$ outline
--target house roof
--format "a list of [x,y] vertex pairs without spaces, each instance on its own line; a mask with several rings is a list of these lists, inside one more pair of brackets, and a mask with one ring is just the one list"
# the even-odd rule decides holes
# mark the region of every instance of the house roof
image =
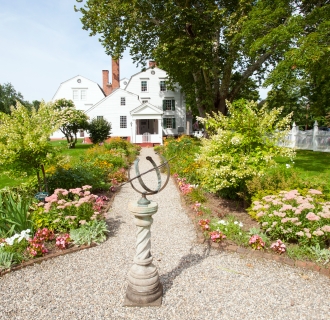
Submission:
[[132,115],[141,114],[155,114],[162,115],[163,113],[163,111],[157,107],[149,103],[144,103],[130,111],[131,116]]
[[71,80],[79,77],[89,81],[96,84],[104,95],[105,95],[104,91],[103,90],[99,85],[99,84],[94,81],[91,80],[85,77],[80,75],[77,75],[61,83],[57,90],[56,91],[52,99],[53,100],[59,90],[60,90],[61,86],[67,82],[71,81]]
[[151,67],[147,68],[143,71],[141,71],[131,76],[126,86],[127,87],[130,83],[133,77],[137,76],[139,74],[143,73],[148,70],[151,69],[157,70],[157,69],[162,71],[166,72],[166,71],[157,67]]
[[116,88],[113,92],[98,102],[90,108],[84,112],[87,113],[94,109],[99,105],[108,99],[110,99],[113,95],[118,93],[121,92],[125,94],[133,95],[136,96],[137,99],[139,99],[139,96],[136,94],[130,92],[124,89],[118,88]]

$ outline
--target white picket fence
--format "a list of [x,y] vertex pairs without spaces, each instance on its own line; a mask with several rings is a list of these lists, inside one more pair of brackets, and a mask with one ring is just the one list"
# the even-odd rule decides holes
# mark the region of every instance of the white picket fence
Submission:
[[300,128],[294,123],[290,132],[286,139],[284,146],[299,149],[318,151],[325,152],[330,152],[330,131],[325,131],[319,130],[317,121],[315,121],[314,125],[312,130],[308,130],[304,131],[298,129]]

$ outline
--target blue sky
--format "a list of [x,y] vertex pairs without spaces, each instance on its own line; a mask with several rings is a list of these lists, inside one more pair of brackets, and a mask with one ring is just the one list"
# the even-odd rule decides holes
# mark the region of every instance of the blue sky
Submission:
[[[17,91],[21,92],[25,100],[51,100],[57,89],[61,83],[77,75],[81,75],[102,85],[102,70],[111,70],[111,58],[107,56],[97,36],[90,37],[88,31],[82,29],[82,24],[80,20],[80,14],[74,11],[75,0],[0,0],[0,84],[11,83]],[[140,71],[133,63],[128,53],[125,53],[123,58],[120,62],[120,78],[128,77]],[[262,96],[264,97],[266,92],[264,88]]]
[[[10,82],[17,91],[21,92],[25,100],[31,101],[44,99],[46,101],[50,101],[61,83],[77,75],[81,75],[102,85],[102,69],[111,70],[111,58],[107,56],[97,36],[90,37],[88,31],[82,29],[80,18],[81,14],[74,11],[75,0],[0,0],[0,84]],[[120,78],[129,77],[139,71],[133,63],[128,53],[126,53],[120,63]]]

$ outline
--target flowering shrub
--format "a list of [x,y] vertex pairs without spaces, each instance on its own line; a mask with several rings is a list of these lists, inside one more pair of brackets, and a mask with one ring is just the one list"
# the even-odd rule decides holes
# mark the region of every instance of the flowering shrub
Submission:
[[275,195],[268,195],[259,200],[254,201],[249,213],[259,221],[263,230],[273,239],[280,238],[285,241],[298,242],[299,244],[309,246],[318,244],[322,247],[326,246],[330,239],[330,202],[322,202],[322,193],[318,190],[310,189],[305,196],[301,195],[298,190],[282,191]]
[[285,252],[286,251],[286,247],[284,243],[280,240],[278,239],[277,241],[271,244],[270,248],[277,253],[281,254]]
[[24,230],[19,234],[15,234],[11,237],[10,238],[0,239],[0,247],[5,247],[3,246],[8,245],[12,246],[16,240],[17,243],[19,243],[24,239],[29,240],[31,237],[30,232],[32,231],[29,229],[25,230]]
[[55,243],[57,248],[61,249],[62,250],[67,248],[70,242],[71,241],[70,236],[69,234],[65,234],[60,236],[59,235],[56,239],[56,241]]
[[29,245],[27,249],[26,249],[29,256],[33,257],[33,258],[42,256],[48,252],[43,242],[39,239],[35,237],[33,239],[29,239]]
[[210,234],[211,241],[213,242],[217,242],[217,243],[226,238],[226,236],[220,231],[212,231],[208,234]]
[[200,226],[202,230],[203,231],[207,231],[211,228],[209,226],[210,220],[208,219],[202,219],[198,221],[198,223]]
[[35,238],[38,238],[41,242],[53,240],[55,236],[53,231],[50,230],[46,228],[42,228],[44,229],[38,229],[38,230],[35,234]]
[[225,116],[221,114],[215,114],[209,115],[205,118],[198,118],[199,121],[204,124],[211,139],[202,139],[202,145],[199,155],[196,156],[195,160],[199,165],[198,173],[203,187],[210,191],[230,198],[237,197],[237,192],[245,192],[246,188],[246,181],[250,180],[253,176],[259,175],[268,168],[276,165],[274,158],[279,155],[293,157],[294,153],[293,149],[278,146],[278,142],[283,140],[289,127],[291,114],[279,120],[279,116],[281,112],[281,108],[274,108],[268,112],[267,106],[259,108],[256,102],[248,102],[240,100],[233,104],[227,103],[230,116]]
[[252,235],[250,239],[249,240],[249,244],[253,249],[258,250],[263,249],[265,245],[265,243],[259,235]]
[[176,174],[174,174],[174,178],[175,178],[178,184],[179,188],[183,195],[186,195],[192,192],[195,187],[196,189],[196,186],[191,184],[187,183],[186,178],[181,178]]
[[46,203],[42,202],[38,204],[38,209],[36,209],[33,215],[33,220],[36,226],[43,229],[45,227],[51,230],[61,232],[65,232],[68,230],[77,228],[81,225],[91,220],[97,219],[101,219],[102,217],[101,211],[108,199],[105,197],[99,197],[96,195],[91,194],[90,190],[92,187],[88,185],[81,187],[67,190],[65,189],[56,189],[54,193],[50,196],[45,198]]

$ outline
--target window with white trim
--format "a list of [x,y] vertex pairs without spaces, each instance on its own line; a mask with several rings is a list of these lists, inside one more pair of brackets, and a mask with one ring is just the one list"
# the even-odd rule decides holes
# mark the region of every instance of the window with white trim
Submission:
[[78,90],[73,90],[73,100],[78,100],[79,95],[78,94]]
[[160,80],[160,91],[166,91],[166,82],[162,80],[161,82]]
[[148,100],[142,100],[142,104],[147,103],[148,103]]
[[126,98],[125,97],[121,97],[120,101],[120,105],[123,106],[127,105],[126,104]]
[[173,118],[163,118],[163,125],[164,129],[175,129],[176,125],[176,121],[175,120],[177,119]]
[[81,90],[81,94],[80,97],[81,95],[81,100],[86,100],[87,93],[86,90]]
[[127,116],[120,116],[120,128],[127,128]]
[[147,92],[148,90],[148,82],[146,80],[142,80],[141,83],[141,92]]
[[175,111],[175,100],[173,99],[167,99],[163,100],[163,111],[167,111],[170,110]]

